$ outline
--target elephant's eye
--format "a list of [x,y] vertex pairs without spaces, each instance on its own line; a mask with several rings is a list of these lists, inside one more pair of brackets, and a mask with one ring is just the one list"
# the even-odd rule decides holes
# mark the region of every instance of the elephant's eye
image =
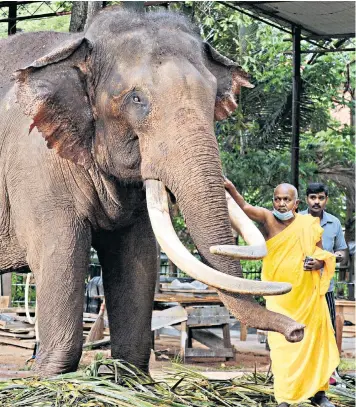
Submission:
[[147,116],[150,110],[150,105],[148,97],[139,89],[134,89],[129,93],[127,94],[125,98],[121,109],[126,112],[128,116],[133,122],[141,120]]

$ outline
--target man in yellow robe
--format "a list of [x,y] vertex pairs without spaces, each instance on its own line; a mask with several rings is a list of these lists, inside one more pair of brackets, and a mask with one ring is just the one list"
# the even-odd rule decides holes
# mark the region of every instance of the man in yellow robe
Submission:
[[[266,306],[269,310],[283,314],[306,326],[304,338],[300,343],[289,343],[280,333],[269,332],[268,340],[271,351],[272,369],[274,380],[275,397],[280,407],[285,407],[311,398],[313,404],[323,407],[334,407],[325,394],[330,376],[339,363],[339,355],[325,297],[331,279],[335,270],[335,255],[321,249],[321,236],[323,231],[318,218],[295,214],[299,202],[296,188],[288,183],[276,186],[273,197],[273,211],[247,204],[230,181],[226,179],[225,186],[238,204],[251,219],[258,222],[267,242],[268,253],[263,262],[262,280],[269,281],[290,282],[293,288],[290,293],[280,296],[266,297]],[[311,258],[307,263],[306,257]]]

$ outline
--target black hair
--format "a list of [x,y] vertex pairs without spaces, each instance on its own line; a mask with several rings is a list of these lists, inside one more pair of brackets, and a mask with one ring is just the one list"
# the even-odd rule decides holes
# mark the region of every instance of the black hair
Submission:
[[306,191],[306,196],[309,196],[310,194],[321,193],[319,192],[324,192],[327,197],[328,195],[328,187],[322,183],[310,183],[307,188]]

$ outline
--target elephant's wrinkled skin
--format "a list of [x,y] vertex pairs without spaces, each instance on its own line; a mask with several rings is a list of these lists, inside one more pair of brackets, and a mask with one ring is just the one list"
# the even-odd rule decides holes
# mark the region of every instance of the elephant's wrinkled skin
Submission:
[[[244,74],[236,65],[220,56],[197,36],[181,16],[149,13],[137,15],[113,9],[99,13],[85,34],[45,33],[20,34],[0,42],[2,59],[6,64],[0,67],[1,115],[0,152],[0,270],[10,271],[28,265],[35,274],[37,287],[40,346],[36,369],[43,375],[75,370],[81,355],[82,341],[82,313],[84,278],[88,266],[91,243],[96,249],[103,268],[104,285],[111,332],[113,358],[122,358],[147,371],[151,340],[150,324],[156,273],[156,249],[154,236],[148,219],[143,182],[148,179],[160,179],[176,197],[192,236],[205,262],[223,273],[242,275],[238,261],[210,254],[209,246],[232,243],[217,143],[214,134],[214,119],[224,119],[236,106],[232,94],[248,83]],[[246,296],[220,292],[220,296],[233,314],[247,325],[282,332],[292,340],[300,339],[301,327],[289,319],[262,309]],[[10,79],[15,71],[15,81]]]

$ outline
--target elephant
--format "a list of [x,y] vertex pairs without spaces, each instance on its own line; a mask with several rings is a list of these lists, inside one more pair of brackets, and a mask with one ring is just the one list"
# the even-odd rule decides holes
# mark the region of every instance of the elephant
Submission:
[[[53,32],[20,33],[0,41],[2,60],[0,82],[1,101],[0,164],[0,271],[8,272],[27,267],[34,273],[37,290],[39,349],[36,359],[36,372],[44,376],[76,370],[81,356],[84,282],[91,247],[95,248],[102,266],[103,280],[111,337],[111,357],[122,359],[148,372],[151,343],[151,321],[157,269],[157,240],[172,261],[192,276],[216,288],[223,303],[237,319],[249,326],[282,333],[289,341],[300,341],[303,336],[303,326],[283,315],[273,313],[255,303],[252,294],[279,295],[291,290],[289,284],[243,280],[239,258],[260,258],[264,253],[263,243],[252,241],[245,247],[234,246],[218,146],[214,131],[214,122],[228,117],[237,106],[234,96],[244,87],[251,87],[247,75],[238,64],[219,54],[211,45],[203,41],[194,25],[183,16],[170,12],[137,13],[117,7],[108,7],[97,14],[84,32],[74,34]],[[168,217],[167,194],[177,201],[202,260],[198,262],[179,242]],[[249,219],[243,219],[242,214],[232,215],[241,233],[258,240],[258,231]]]

